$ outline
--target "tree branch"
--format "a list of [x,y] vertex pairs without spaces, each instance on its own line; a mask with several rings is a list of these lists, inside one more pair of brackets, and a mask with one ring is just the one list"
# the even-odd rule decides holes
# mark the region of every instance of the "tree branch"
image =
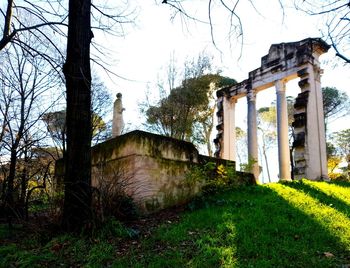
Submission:
[[43,23],[31,26],[18,29],[14,29],[12,33],[6,36],[2,36],[4,37],[0,40],[0,51],[10,42],[11,42],[15,35],[20,32],[27,31],[40,28],[46,26],[57,25],[68,26],[68,25],[62,22],[45,22],[47,23]]
[[350,59],[345,56],[341,53],[339,51],[336,44],[335,43],[331,35],[329,35],[330,41],[331,39],[331,44],[333,48],[336,52],[336,56],[342,59],[347,63],[350,63]]

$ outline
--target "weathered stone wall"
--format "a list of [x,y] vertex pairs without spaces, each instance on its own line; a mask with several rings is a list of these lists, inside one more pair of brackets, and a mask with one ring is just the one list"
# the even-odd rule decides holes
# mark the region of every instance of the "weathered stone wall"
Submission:
[[[99,188],[104,188],[110,191],[123,191],[133,198],[141,213],[151,213],[167,207],[183,204],[200,191],[201,187],[200,182],[193,183],[186,180],[186,173],[195,165],[200,165],[209,162],[214,162],[226,164],[232,162],[200,155],[194,145],[190,143],[163,136],[140,131],[134,131],[100,143],[92,148],[92,186]],[[254,181],[250,174],[244,174],[237,171],[237,179],[242,178],[242,183],[253,183]],[[62,165],[63,161],[56,163],[56,178],[62,177],[63,171]]]
[[109,183],[112,185],[120,181],[121,186],[127,194],[131,196],[142,212],[150,212],[174,205],[184,203],[200,189],[197,186],[193,187],[186,184],[184,177],[185,172],[190,168],[193,163],[198,163],[198,159],[199,155],[197,149],[190,143],[170,138],[141,131],[134,131],[99,144],[92,149],[92,185],[98,187],[100,183]]

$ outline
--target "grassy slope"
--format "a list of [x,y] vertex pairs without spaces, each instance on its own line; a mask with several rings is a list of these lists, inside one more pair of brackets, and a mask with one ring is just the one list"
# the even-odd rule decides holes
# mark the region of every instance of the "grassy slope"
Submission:
[[[43,246],[30,247],[24,243],[20,245],[9,244],[0,248],[0,266],[7,267],[12,263],[22,267],[48,266],[53,267],[76,266],[80,264],[87,267],[102,267],[106,266],[121,267],[312,267],[340,267],[350,263],[350,184],[335,184],[304,181],[285,184],[274,184],[252,187],[244,187],[222,194],[217,195],[200,204],[204,208],[185,213],[178,223],[166,223],[155,231],[149,238],[133,241],[127,253],[119,254],[119,240],[108,234],[94,241],[64,236],[57,238]],[[125,232],[114,232],[114,236],[124,236]],[[113,226],[120,231],[121,226]]]

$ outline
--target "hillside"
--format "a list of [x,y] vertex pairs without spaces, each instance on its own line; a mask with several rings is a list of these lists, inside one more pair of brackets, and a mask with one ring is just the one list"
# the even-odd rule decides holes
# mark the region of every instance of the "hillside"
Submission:
[[[350,183],[336,183],[304,181],[282,184],[272,184],[260,186],[243,187],[209,197],[197,199],[189,205],[187,210],[177,215],[175,210],[168,217],[154,215],[152,219],[143,219],[130,223],[125,227],[113,220],[92,239],[79,238],[65,235],[44,242],[35,240],[33,235],[16,244],[6,241],[0,248],[0,267],[7,267],[11,265],[21,267],[134,267],[341,267],[350,267]],[[149,222],[162,222],[158,227]],[[1,236],[5,235],[4,229],[2,229]]]

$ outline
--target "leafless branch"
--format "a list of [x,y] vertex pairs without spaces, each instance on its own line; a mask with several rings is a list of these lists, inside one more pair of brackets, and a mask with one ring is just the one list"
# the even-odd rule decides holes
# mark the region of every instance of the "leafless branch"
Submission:
[[347,63],[350,63],[350,58],[348,58],[339,52],[339,51],[336,44],[333,40],[332,36],[330,35],[329,34],[330,41],[331,39],[331,44],[333,48],[336,52],[336,56],[337,56],[342,59]]
[[1,50],[10,42],[11,42],[16,35],[16,34],[20,32],[27,31],[40,28],[46,26],[54,25],[58,25],[67,26],[67,24],[60,22],[46,22],[48,23],[43,23],[32,26],[16,29],[15,29],[8,35],[3,37],[0,41],[0,50]]
[[174,0],[163,0],[162,3],[167,5],[174,9],[176,13],[175,13],[174,18],[178,12],[180,14],[191,20],[203,23],[207,23],[206,22],[194,17],[187,13],[185,9],[182,6],[180,1]]
[[331,42],[332,48],[336,51],[336,56],[343,60],[347,63],[349,63],[349,57],[346,55],[348,51],[349,46],[350,20],[349,16],[350,14],[350,5],[348,0],[325,0],[321,2],[313,0],[295,0],[294,4],[297,9],[301,10],[307,14],[314,16],[320,16],[324,21],[324,27],[322,30],[325,38]]

